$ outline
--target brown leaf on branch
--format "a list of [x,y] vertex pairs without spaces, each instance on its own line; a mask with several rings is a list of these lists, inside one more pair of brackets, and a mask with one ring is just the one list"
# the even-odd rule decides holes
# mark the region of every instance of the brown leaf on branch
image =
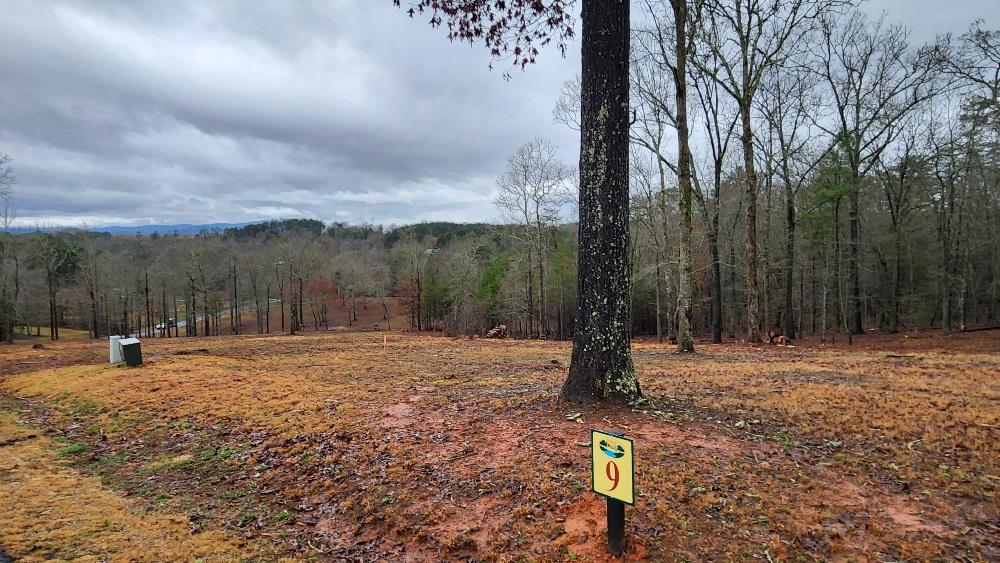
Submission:
[[[576,0],[414,0],[406,11],[409,16],[414,17],[419,14],[430,13],[429,22],[432,27],[447,26],[449,39],[474,43],[481,40],[495,59],[510,58],[513,65],[523,68],[535,62],[540,48],[554,42],[564,56],[568,41],[574,37],[574,19],[567,10]],[[401,0],[394,0],[395,6],[400,6]]]

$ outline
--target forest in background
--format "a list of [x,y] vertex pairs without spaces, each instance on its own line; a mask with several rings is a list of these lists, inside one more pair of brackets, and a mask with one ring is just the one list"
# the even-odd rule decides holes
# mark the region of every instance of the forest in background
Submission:
[[[686,330],[720,341],[771,332],[829,340],[877,330],[891,333],[919,329],[953,331],[1000,325],[1000,32],[985,30],[977,21],[960,37],[943,36],[930,45],[910,46],[906,29],[826,1],[775,3],[785,11],[750,13],[745,21],[725,2],[707,2],[687,23],[695,48],[687,56],[684,119],[675,101],[677,24],[664,3],[651,2],[633,28],[631,214],[633,332],[669,339]],[[123,236],[83,230],[15,234],[15,163],[6,155],[0,164],[4,227],[0,247],[0,330],[4,339],[48,325],[52,339],[61,327],[87,329],[93,337],[129,333],[153,336],[316,330],[353,323],[357,306],[383,306],[388,321],[391,296],[408,312],[410,329],[477,335],[503,323],[514,337],[568,338],[576,316],[577,232],[567,218],[575,203],[575,172],[545,139],[533,139],[511,154],[495,198],[503,225],[432,223],[393,228],[298,219],[266,222],[217,232]],[[682,155],[672,137],[679,122],[690,123],[692,189],[688,193],[677,179]],[[568,83],[553,115],[568,127],[578,127],[579,83]]]

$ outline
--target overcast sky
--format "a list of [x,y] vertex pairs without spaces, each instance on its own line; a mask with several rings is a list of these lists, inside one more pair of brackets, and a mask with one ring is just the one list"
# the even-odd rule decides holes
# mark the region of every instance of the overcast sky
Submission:
[[[300,216],[332,221],[400,224],[425,220],[492,221],[495,184],[507,157],[521,143],[542,135],[560,147],[567,162],[576,163],[576,135],[552,121],[551,112],[563,82],[579,71],[578,43],[571,44],[565,59],[553,48],[544,52],[537,65],[503,80],[504,63],[491,72],[484,48],[449,43],[442,31],[410,19],[389,0],[244,1],[236,0],[58,2],[6,0],[0,18],[0,151],[13,157],[17,178],[13,200],[21,223],[78,226],[235,222]],[[924,41],[943,31],[961,32],[977,17],[997,28],[1000,12],[998,0],[871,0],[865,9],[912,27],[914,41]]]

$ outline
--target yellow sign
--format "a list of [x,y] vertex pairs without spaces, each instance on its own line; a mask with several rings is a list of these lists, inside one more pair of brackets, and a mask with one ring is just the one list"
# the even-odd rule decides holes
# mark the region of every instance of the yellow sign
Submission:
[[633,443],[630,439],[591,429],[592,445],[592,479],[594,492],[634,506],[634,470]]

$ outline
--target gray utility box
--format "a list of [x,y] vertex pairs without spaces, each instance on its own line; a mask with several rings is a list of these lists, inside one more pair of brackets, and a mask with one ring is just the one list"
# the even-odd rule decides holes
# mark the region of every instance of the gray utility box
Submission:
[[127,366],[133,367],[142,366],[142,361],[140,343],[139,339],[135,338],[125,338],[118,341],[121,348],[121,355]]

